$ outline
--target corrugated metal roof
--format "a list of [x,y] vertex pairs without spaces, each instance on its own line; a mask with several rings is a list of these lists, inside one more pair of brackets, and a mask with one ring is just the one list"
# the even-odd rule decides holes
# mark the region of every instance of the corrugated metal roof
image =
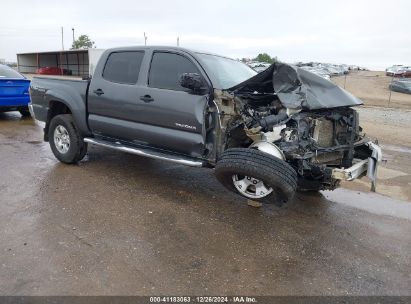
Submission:
[[[27,55],[44,54],[56,54],[73,53],[87,53],[89,49],[77,49],[73,50],[65,50],[51,51],[33,52],[19,53],[16,55]],[[96,50],[98,49],[94,49],[92,50]],[[98,50],[100,50],[99,48]]]

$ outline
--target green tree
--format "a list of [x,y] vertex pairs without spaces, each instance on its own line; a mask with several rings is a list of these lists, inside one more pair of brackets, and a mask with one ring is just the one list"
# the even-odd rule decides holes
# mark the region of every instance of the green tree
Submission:
[[72,47],[72,49],[86,49],[95,47],[95,42],[91,40],[88,36],[89,35],[81,35],[73,42]]
[[271,64],[275,62],[277,62],[277,57],[272,57],[266,53],[259,53],[257,57],[253,59],[254,61],[270,63]]

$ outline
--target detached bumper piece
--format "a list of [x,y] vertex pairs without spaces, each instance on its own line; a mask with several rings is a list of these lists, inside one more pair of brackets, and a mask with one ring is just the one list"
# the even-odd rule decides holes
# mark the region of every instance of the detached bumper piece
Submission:
[[345,180],[350,181],[364,175],[366,171],[367,176],[371,181],[371,191],[375,192],[376,188],[376,184],[377,170],[378,164],[382,159],[382,155],[381,148],[376,144],[370,141],[366,143],[371,152],[368,158],[357,162],[349,168],[344,169],[336,168],[332,170],[332,178],[340,180]]

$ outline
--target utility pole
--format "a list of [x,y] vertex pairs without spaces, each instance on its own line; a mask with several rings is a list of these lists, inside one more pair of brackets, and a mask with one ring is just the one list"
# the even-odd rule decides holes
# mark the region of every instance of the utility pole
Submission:
[[179,48],[179,37],[177,37],[177,45]]
[[61,28],[61,36],[62,50],[64,50],[64,31],[62,26]]
[[73,38],[72,36],[73,42],[73,46],[74,44],[75,39],[74,28],[72,28],[72,29],[72,34]]
[[144,39],[145,47],[147,44],[147,37],[145,31],[144,33]]

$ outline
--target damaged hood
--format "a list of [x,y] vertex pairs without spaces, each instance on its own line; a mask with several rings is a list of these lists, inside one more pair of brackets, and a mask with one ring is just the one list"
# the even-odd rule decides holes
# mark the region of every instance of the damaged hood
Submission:
[[283,63],[274,63],[268,69],[233,87],[227,90],[233,93],[241,92],[242,93],[252,93],[256,91],[260,94],[267,93],[275,93],[285,108],[314,110],[348,106],[357,106],[363,104],[363,102],[345,90],[329,81],[319,76],[300,68]]

